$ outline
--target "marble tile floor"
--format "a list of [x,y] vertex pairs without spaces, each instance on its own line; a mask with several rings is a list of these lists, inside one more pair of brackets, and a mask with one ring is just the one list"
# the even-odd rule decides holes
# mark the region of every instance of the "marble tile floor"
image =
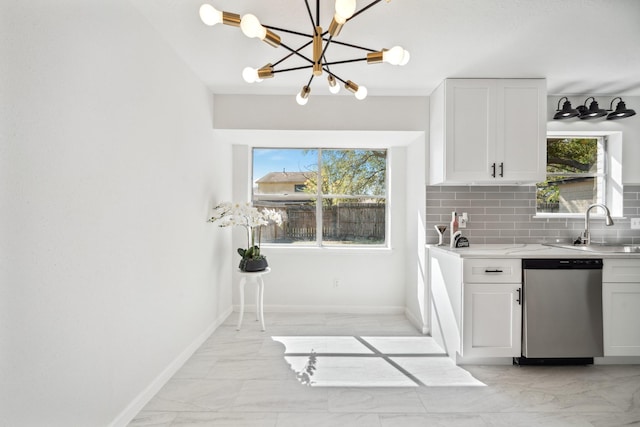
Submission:
[[640,365],[548,366],[454,366],[432,339],[419,334],[402,315],[301,314],[266,313],[267,331],[261,333],[259,323],[246,318],[241,331],[235,331],[236,312],[228,318],[132,421],[129,426],[185,426],[268,427],[337,426],[341,427],[484,426],[640,426]]

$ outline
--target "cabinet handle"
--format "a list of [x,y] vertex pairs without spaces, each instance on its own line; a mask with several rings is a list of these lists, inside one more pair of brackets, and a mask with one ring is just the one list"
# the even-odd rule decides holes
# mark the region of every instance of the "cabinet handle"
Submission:
[[517,292],[518,295],[516,300],[519,305],[522,305],[521,296],[522,296],[521,292],[522,290],[523,289],[519,288],[518,287]]
[[503,273],[503,270],[498,269],[488,270],[490,269],[485,269],[485,273]]
[[494,178],[496,177],[496,163],[494,162],[491,167],[492,168],[492,172],[491,176]]
[[500,164],[500,172],[499,176],[502,177],[504,176],[504,165],[502,161]]

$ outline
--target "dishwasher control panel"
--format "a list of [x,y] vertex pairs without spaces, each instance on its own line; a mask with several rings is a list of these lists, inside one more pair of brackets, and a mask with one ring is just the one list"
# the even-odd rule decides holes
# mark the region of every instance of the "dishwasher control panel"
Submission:
[[581,258],[583,259],[523,259],[522,262],[523,269],[603,269],[603,260],[601,259]]

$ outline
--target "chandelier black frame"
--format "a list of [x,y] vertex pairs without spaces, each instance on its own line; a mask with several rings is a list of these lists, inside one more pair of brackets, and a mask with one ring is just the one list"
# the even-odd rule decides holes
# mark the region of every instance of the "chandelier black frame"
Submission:
[[[356,0],[335,0],[335,13],[327,30],[323,30],[320,24],[320,0],[315,1],[315,17],[308,0],[304,0],[312,28],[312,33],[308,34],[273,26],[263,25],[253,14],[240,15],[216,10],[213,6],[205,3],[200,8],[200,17],[205,24],[211,26],[220,23],[241,28],[242,32],[248,37],[260,39],[274,47],[282,47],[290,53],[273,63],[269,63],[257,69],[246,67],[243,71],[243,79],[249,83],[258,82],[268,78],[272,78],[278,73],[308,69],[312,70],[311,77],[298,94],[296,100],[301,106],[307,103],[311,90],[310,86],[315,77],[321,76],[325,71],[328,75],[328,83],[331,94],[340,91],[336,81],[343,83],[346,89],[354,93],[356,98],[361,100],[367,97],[367,88],[340,77],[330,69],[337,65],[365,61],[369,64],[385,62],[394,65],[404,65],[410,60],[410,54],[399,45],[389,49],[376,50],[336,40],[344,24],[383,0],[375,0],[356,11]],[[326,53],[330,44],[334,44],[367,52],[366,56],[332,62],[327,60]],[[310,39],[295,49],[284,43],[276,32],[292,34]],[[286,68],[276,68],[292,57],[302,58],[308,65]],[[305,56],[301,51],[311,45],[313,57]]]

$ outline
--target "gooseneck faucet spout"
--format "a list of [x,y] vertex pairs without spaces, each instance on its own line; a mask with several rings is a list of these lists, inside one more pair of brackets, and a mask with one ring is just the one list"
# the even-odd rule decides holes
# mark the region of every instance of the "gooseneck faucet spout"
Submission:
[[587,209],[585,213],[585,228],[578,240],[578,244],[590,245],[591,241],[590,234],[590,212],[593,208],[600,207],[605,211],[605,225],[610,226],[614,225],[613,219],[611,217],[609,209],[603,204],[591,204]]

